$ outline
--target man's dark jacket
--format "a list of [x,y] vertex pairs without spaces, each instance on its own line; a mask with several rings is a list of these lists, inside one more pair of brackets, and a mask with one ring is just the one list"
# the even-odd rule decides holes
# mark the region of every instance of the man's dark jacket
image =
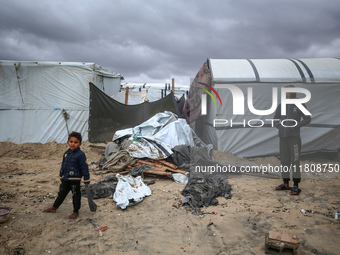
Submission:
[[[295,104],[287,104],[286,107],[286,115],[281,115],[281,104],[279,104],[276,110],[274,117],[274,119],[279,119],[280,121],[281,122],[275,121],[276,125],[275,125],[279,130],[278,135],[279,137],[283,137],[300,136],[300,128],[303,126],[307,125],[311,122],[311,118],[309,115],[305,115]],[[284,121],[284,125],[290,127],[284,127],[281,123],[282,120],[286,120],[287,119],[294,119],[297,123],[297,124],[294,128],[295,122],[293,121]],[[304,104],[302,105],[306,107]]]

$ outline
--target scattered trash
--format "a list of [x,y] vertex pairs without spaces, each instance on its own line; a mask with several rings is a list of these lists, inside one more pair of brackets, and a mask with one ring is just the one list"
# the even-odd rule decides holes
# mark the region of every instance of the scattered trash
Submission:
[[213,225],[214,223],[213,222],[209,222],[208,225],[209,226]]
[[107,226],[100,226],[98,229],[98,230],[103,231],[107,230]]
[[0,205],[0,223],[6,222],[7,221],[9,217],[9,213],[10,211],[8,207],[3,205]]
[[182,184],[187,184],[188,182],[188,176],[184,174],[180,173],[173,173],[172,176],[173,180],[177,183]]
[[142,201],[145,196],[150,196],[152,193],[150,188],[144,184],[142,179],[140,175],[135,178],[130,175],[124,176],[117,174],[116,176],[118,180],[118,184],[117,185],[116,190],[113,196],[113,200],[115,201],[117,206],[124,210],[128,206],[134,205]]
[[340,211],[337,211],[335,214],[335,219],[338,220]]
[[26,214],[30,214],[31,213],[30,210],[26,210],[25,213]]
[[267,252],[268,248],[272,248],[280,250],[280,254],[282,254],[284,248],[285,249],[291,249],[295,252],[293,253],[296,254],[300,243],[299,238],[294,235],[287,234],[279,232],[270,231],[269,233],[265,235],[265,248]]
[[256,217],[262,214],[260,213],[262,212],[259,212],[254,216]]
[[303,209],[299,210],[302,212],[300,213],[306,214],[306,211]]
[[107,226],[101,226],[97,224],[92,220],[92,224],[98,228],[96,229],[100,232],[99,233],[100,238],[102,235],[102,231],[105,231],[107,228]]

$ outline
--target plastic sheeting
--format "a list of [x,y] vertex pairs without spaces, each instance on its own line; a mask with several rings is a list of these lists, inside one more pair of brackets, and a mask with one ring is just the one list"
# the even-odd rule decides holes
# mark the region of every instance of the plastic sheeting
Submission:
[[116,187],[116,190],[113,196],[113,200],[116,202],[116,206],[117,206],[124,210],[126,207],[134,205],[142,201],[146,196],[150,196],[152,193],[150,188],[144,184],[143,180],[142,180],[141,176],[133,177],[129,175],[128,176],[124,176],[117,174],[116,176],[118,179],[118,183]]
[[220,83],[231,82],[280,82],[293,83],[297,82],[318,83],[339,82],[340,78],[340,60],[337,58],[310,58],[308,59],[209,59],[209,61],[211,72],[214,82]]
[[177,109],[184,103],[184,98],[177,102],[171,94],[164,98],[155,102],[147,102],[136,105],[125,105],[118,102],[100,91],[97,87],[90,83],[91,99],[91,105],[89,121],[89,142],[100,142],[104,139],[108,140],[112,140],[113,134],[118,130],[135,126],[140,124],[147,120],[159,112],[168,111],[175,113],[177,113]]
[[122,144],[122,148],[126,149],[129,153],[131,157],[140,158],[148,157],[146,158],[159,159],[166,158],[172,154],[172,148],[178,145],[193,145],[194,142],[190,126],[189,126],[184,119],[178,119],[172,112],[166,112],[162,113],[158,113],[148,120],[141,124],[132,128],[117,131],[114,135],[113,141],[117,140],[123,137],[129,137],[127,143],[126,141]]
[[186,175],[179,173],[172,173],[172,177],[175,182],[181,184],[187,184],[188,182],[188,175]]

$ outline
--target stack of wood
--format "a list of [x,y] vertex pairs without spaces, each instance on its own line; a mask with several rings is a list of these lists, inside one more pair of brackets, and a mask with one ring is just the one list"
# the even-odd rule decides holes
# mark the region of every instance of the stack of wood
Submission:
[[133,167],[140,167],[144,165],[149,165],[154,167],[149,170],[144,172],[145,177],[146,176],[161,177],[167,177],[171,178],[172,174],[173,173],[177,173],[186,174],[187,172],[188,171],[178,169],[178,166],[164,160],[152,160],[148,161],[144,160],[137,160],[136,164],[126,166],[123,172],[120,173],[126,173],[130,172]]

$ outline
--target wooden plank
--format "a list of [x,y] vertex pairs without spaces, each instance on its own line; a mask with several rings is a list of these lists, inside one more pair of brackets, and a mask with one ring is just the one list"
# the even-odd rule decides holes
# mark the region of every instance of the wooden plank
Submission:
[[171,173],[167,172],[152,170],[147,170],[149,171],[145,171],[144,174],[145,175],[151,174],[161,176],[166,176],[171,178]]
[[183,170],[177,169],[166,168],[166,170],[173,172],[184,174],[187,174],[187,171]]
[[158,163],[159,161],[159,163],[167,166],[173,169],[177,169],[179,167],[176,165],[171,163],[164,160],[160,160],[156,161]]
[[140,163],[148,165],[154,165],[156,164],[148,161],[140,160],[138,160],[138,163]]
[[188,173],[187,172],[183,170],[177,169],[172,169],[167,167],[161,166],[156,165],[152,170],[161,171],[165,171],[163,172],[167,171],[179,173],[184,174]]

